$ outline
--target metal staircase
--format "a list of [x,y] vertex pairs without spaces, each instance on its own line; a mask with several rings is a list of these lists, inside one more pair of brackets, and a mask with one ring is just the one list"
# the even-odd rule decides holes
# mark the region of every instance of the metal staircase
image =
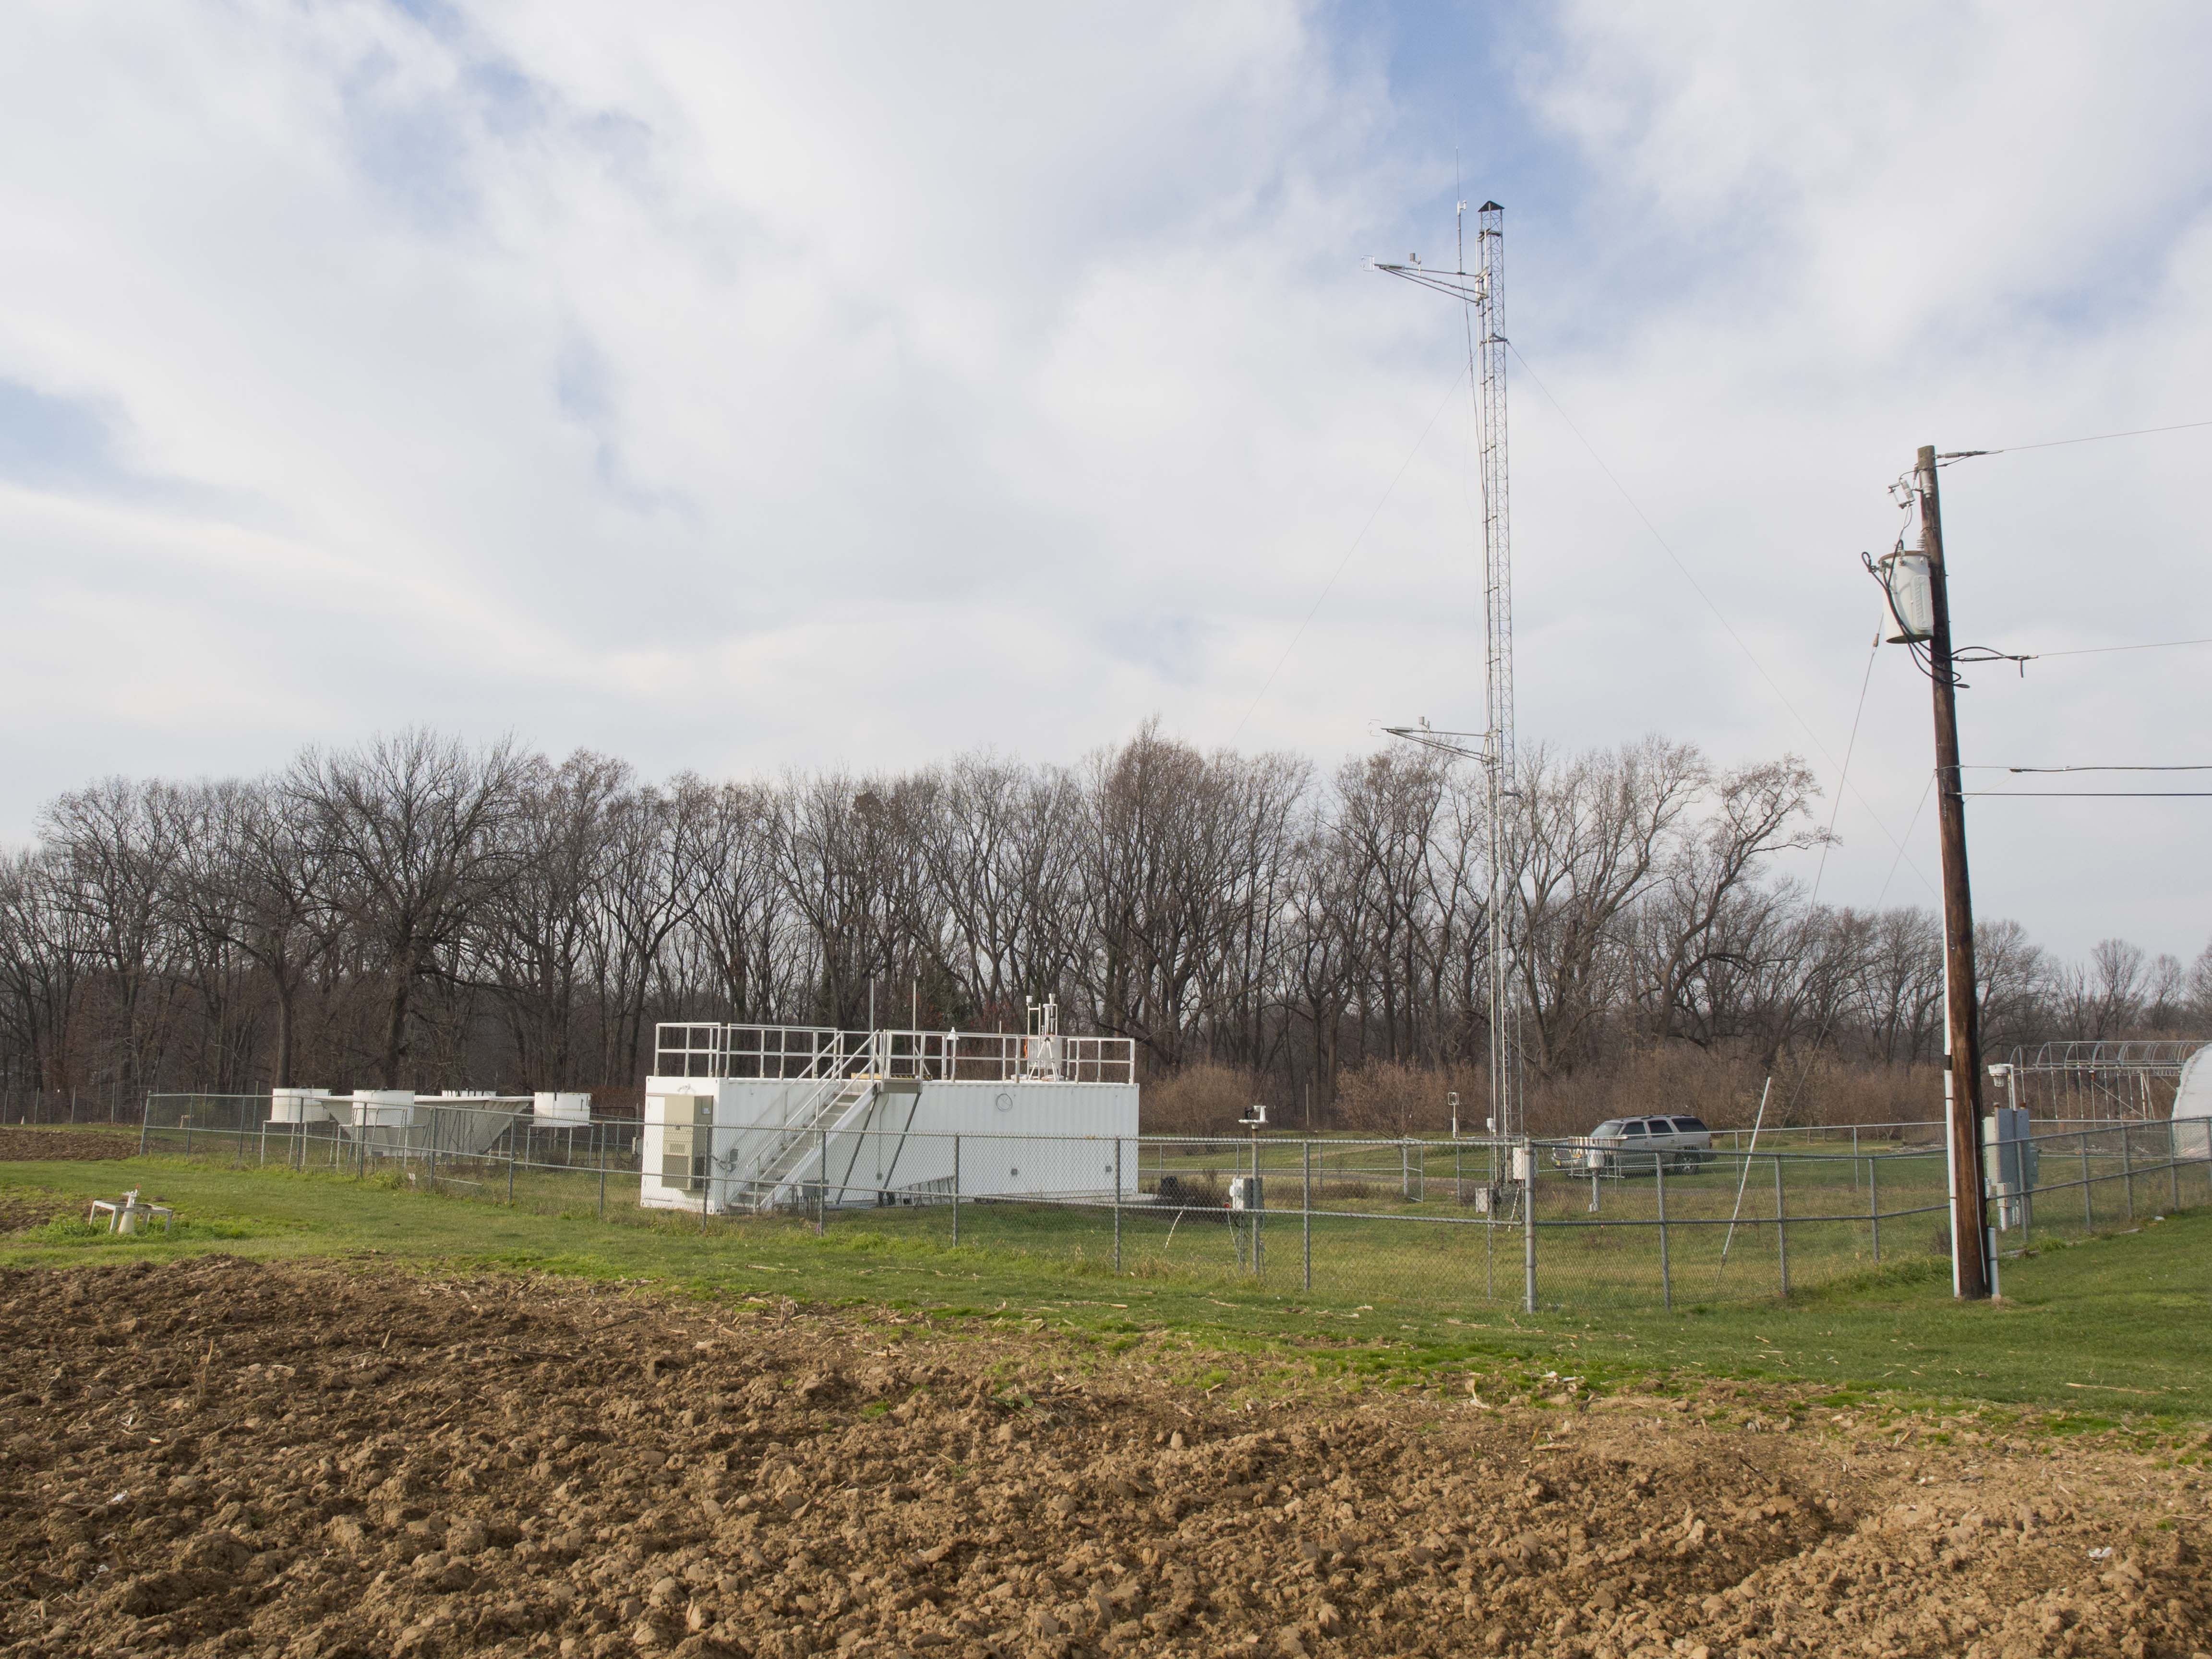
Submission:
[[[759,1212],[798,1200],[802,1195],[802,1177],[820,1158],[824,1134],[844,1128],[851,1121],[865,1113],[881,1088],[884,1079],[869,1072],[847,1073],[842,1066],[821,1082],[789,1116],[767,1147],[737,1177],[745,1189],[749,1206]],[[826,1170],[817,1170],[816,1179],[826,1179]]]

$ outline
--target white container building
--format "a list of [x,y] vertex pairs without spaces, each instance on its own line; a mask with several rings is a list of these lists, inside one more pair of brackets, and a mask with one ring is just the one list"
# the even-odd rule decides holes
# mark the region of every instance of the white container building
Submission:
[[666,1023],[657,1028],[655,1072],[646,1080],[641,1201],[646,1207],[726,1212],[823,1203],[834,1206],[938,1201],[960,1196],[1109,1200],[1137,1192],[1136,1160],[1115,1143],[1138,1134],[1139,1095],[1132,1039],[1062,1036],[1053,1004],[1032,1005],[1025,1034]]

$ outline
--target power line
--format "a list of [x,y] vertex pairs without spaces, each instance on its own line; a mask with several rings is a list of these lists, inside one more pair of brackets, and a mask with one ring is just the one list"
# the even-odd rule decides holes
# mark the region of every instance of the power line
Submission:
[[1872,668],[1881,647],[1878,633],[1869,653],[1844,757],[1837,795],[1832,809],[1831,819],[1823,840],[1808,908],[1816,908],[1830,849],[1835,842],[1835,828],[1840,814],[1844,781],[1847,780],[1870,684]]
[[[1918,820],[1934,788],[1936,775],[1931,769],[1927,783],[1905,833],[1907,842],[1917,828]],[[1904,858],[1903,844],[1899,844],[1898,852],[1872,908],[1878,912],[1895,877],[1898,865]]]
[[2014,774],[2055,774],[2118,771],[2132,772],[2177,772],[2212,770],[2212,765],[2198,764],[2087,764],[2050,767],[1978,765],[1965,767],[1961,769],[2002,770]]
[[1962,793],[1972,798],[2100,799],[2212,798],[2212,791],[2064,792],[1976,791]]
[[1948,464],[1957,460],[2137,436],[2212,427],[2212,419],[2164,426],[2009,446],[2000,448],[1950,453],[1938,458],[1939,464]]
[[2212,644],[2212,637],[2189,639],[2099,647],[2087,647],[2034,653],[2031,659],[2051,657],[2103,653]]
[[[1842,999],[1831,999],[1784,1109],[1783,1117],[1785,1123],[1802,1095]],[[1832,812],[1828,836],[1822,848],[1822,857],[1806,911],[1808,921],[1817,915],[1820,876],[1824,874],[1828,847],[1832,844],[1836,812],[1839,812],[1842,790],[1838,789],[1835,812]],[[1855,714],[1851,743],[1847,746],[1845,769],[1847,774],[1850,751],[1855,746],[1859,721],[1863,714],[1875,657],[1879,654],[1881,641],[1878,636],[1869,656],[1866,674],[1863,678],[1858,712]],[[1904,856],[1904,844],[1900,843],[1872,908],[1878,914]],[[1908,841],[1934,787],[1936,774],[1932,770],[1905,834]],[[1741,1185],[1737,1201],[1740,1208],[1741,1199]]]
[[[1535,386],[1615,489],[1771,690],[1783,707],[1802,727],[1825,759],[1833,765],[1838,764],[1808,720],[1799,711],[1690,569],[1539,377],[1516,345],[1508,346]],[[1839,765],[1839,789],[1847,786],[1917,878],[1933,892],[1935,887],[1905,854],[1905,843],[1890,832],[1862,791],[1849,784],[1847,770]]]

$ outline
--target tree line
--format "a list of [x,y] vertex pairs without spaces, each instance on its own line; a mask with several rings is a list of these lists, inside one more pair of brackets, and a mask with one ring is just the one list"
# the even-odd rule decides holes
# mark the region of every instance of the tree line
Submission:
[[[651,1064],[654,1024],[680,1018],[826,1025],[1018,1030],[1028,998],[1057,997],[1066,1028],[1132,1037],[1150,1081],[1209,1065],[1326,1122],[1349,1077],[1376,1066],[1450,1073],[1486,1054],[1489,875],[1481,781],[1474,768],[1413,747],[1388,747],[1323,773],[1298,755],[1200,751],[1151,727],[1074,765],[1032,764],[980,752],[902,774],[795,773],[773,781],[642,780],[622,760],[582,752],[562,760],[413,729],[338,750],[307,750],[278,773],[247,781],[106,780],[61,795],[42,811],[37,839],[0,865],[0,1084],[134,1099],[149,1089],[255,1092],[276,1085],[635,1091]],[[1522,755],[1503,827],[1506,921],[1528,1074],[1539,1085],[1665,1051],[1908,1068],[1940,1053],[1942,974],[1938,919],[1917,905],[1869,910],[1812,902],[1779,856],[1819,845],[1812,773],[1794,757],[1723,767],[1692,745],[1652,738],[1606,750]],[[2212,948],[2191,968],[2109,939],[2081,963],[2057,963],[2013,921],[1978,929],[1985,1042],[2202,1030],[2212,1008]]]

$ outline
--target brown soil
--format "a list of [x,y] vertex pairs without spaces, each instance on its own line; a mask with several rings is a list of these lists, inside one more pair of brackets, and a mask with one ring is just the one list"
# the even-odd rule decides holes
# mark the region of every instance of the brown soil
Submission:
[[11,1235],[27,1231],[43,1225],[58,1217],[87,1215],[90,1206],[42,1194],[0,1194],[0,1235]]
[[137,1155],[137,1132],[54,1129],[0,1126],[0,1163],[59,1160],[79,1161],[126,1158]]
[[433,1282],[366,1268],[265,1267],[209,1257],[188,1263],[0,1275],[0,1343],[17,1390],[0,1400],[0,1650],[10,1655],[255,1654],[302,1659],[466,1653],[965,1658],[1106,1653],[1672,1655],[2188,1655],[2208,1641],[2204,1492],[2196,1474],[2108,1443],[2007,1442],[1953,1421],[1954,1445],[1929,1444],[1935,1423],[1875,1441],[1866,1421],[1723,1386],[1693,1401],[1623,1398],[1492,1407],[1475,1397],[1343,1393],[1257,1361],[1208,1394],[1182,1373],[1191,1356],[1149,1340],[1122,1354],[1040,1335],[940,1334],[877,1317],[675,1301],[631,1290],[513,1279]]

